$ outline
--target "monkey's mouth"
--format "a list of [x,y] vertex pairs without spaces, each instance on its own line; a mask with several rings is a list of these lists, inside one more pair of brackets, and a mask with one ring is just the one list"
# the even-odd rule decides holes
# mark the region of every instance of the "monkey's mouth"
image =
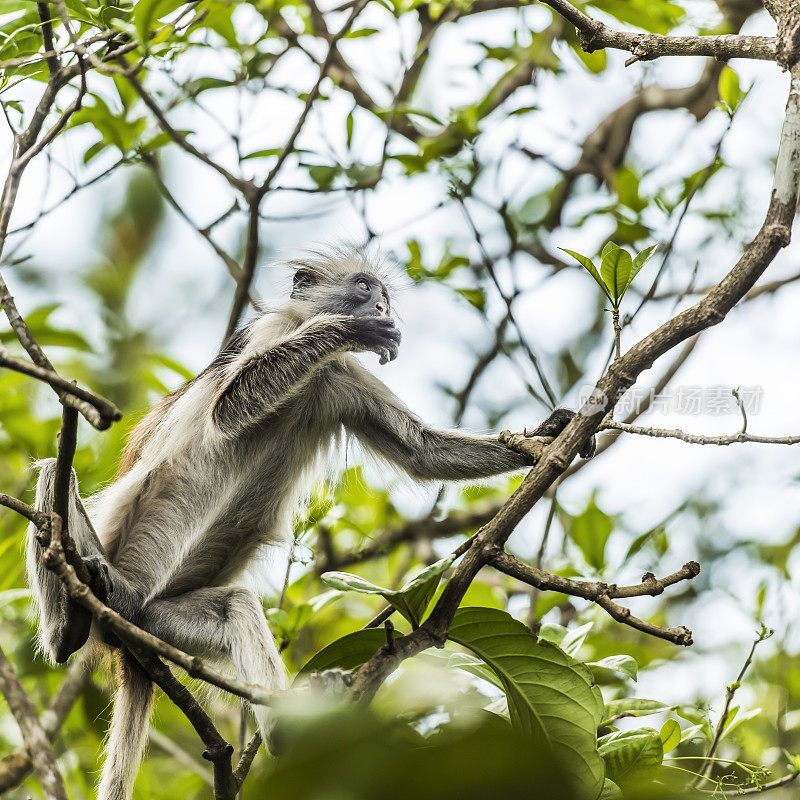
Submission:
[[388,312],[384,311],[383,312],[374,309],[361,312],[355,312],[352,316],[362,318],[372,317],[379,318],[388,316]]

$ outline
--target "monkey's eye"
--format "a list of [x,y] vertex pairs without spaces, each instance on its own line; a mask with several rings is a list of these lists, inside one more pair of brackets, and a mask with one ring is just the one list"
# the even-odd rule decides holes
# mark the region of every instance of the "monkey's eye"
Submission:
[[361,279],[357,281],[357,286],[362,289],[366,291],[370,291],[370,286],[368,282],[365,279]]

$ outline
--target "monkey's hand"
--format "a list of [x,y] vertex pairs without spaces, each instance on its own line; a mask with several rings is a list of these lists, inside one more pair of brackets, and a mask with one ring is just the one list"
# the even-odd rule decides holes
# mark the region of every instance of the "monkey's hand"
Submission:
[[528,466],[533,466],[540,460],[545,448],[555,440],[550,436],[532,436],[526,433],[512,433],[506,430],[501,432],[498,437],[499,441],[515,452],[519,453],[526,457],[526,462]]
[[376,352],[380,357],[380,363],[384,364],[395,359],[397,356],[401,339],[401,334],[391,318],[374,316],[346,317],[346,326],[350,347],[355,352]]
[[[576,414],[569,409],[559,408],[554,410],[548,418],[536,428],[533,432],[527,435],[534,437],[541,436],[557,437],[564,430]],[[596,453],[596,440],[593,435],[578,453],[584,459],[590,459]]]
[[90,576],[88,585],[94,595],[103,603],[107,605],[109,596],[113,593],[113,585],[109,575],[108,567],[104,560],[97,556],[94,556],[83,559]]

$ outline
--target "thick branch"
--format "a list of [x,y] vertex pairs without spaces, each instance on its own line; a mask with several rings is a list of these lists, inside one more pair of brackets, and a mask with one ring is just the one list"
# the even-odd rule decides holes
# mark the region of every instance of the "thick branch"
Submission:
[[708,56],[723,60],[734,58],[744,58],[777,61],[777,37],[750,36],[729,34],[696,36],[666,36],[655,34],[634,33],[611,29],[603,23],[588,16],[565,0],[541,0],[575,26],[583,49],[588,52],[606,48],[630,51],[634,57],[628,61],[649,60],[665,56]]

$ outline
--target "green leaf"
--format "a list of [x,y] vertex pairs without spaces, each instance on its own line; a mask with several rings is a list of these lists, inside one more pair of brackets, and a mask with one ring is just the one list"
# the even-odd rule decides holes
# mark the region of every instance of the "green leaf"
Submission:
[[422,571],[402,587],[400,591],[385,597],[415,628],[419,626],[422,616],[438,586],[441,576],[453,563],[456,556],[452,555],[431,565]]
[[153,23],[163,16],[170,13],[183,4],[182,0],[138,0],[135,6],[133,14],[133,21],[140,40],[143,44],[147,45],[149,40],[149,33]]
[[[313,671],[322,671],[334,668],[345,670],[351,670],[359,667],[372,657],[386,642],[386,631],[382,628],[368,628],[348,634],[326,646],[304,664],[299,672],[298,677]],[[394,631],[395,639],[402,634]]]
[[657,247],[657,245],[651,245],[637,254],[633,260],[630,270],[629,278],[623,289],[623,294],[631,284],[633,280],[642,268],[647,262],[653,254]]
[[354,129],[354,109],[351,109],[346,118],[346,144],[348,149],[351,148]]
[[[54,303],[39,307],[28,314],[25,318],[25,322],[40,345],[64,347],[85,351],[91,351],[91,346],[79,331],[58,328],[51,323],[50,317],[60,304]],[[12,330],[0,332],[0,342],[7,345],[17,341],[16,336]]]
[[598,740],[598,749],[605,763],[607,777],[618,783],[636,773],[651,771],[660,765],[663,759],[663,747],[661,738],[654,729],[639,729],[638,730],[614,732]]
[[460,288],[455,291],[463,297],[473,306],[479,310],[483,311],[486,305],[486,294],[483,289],[475,288]]
[[667,719],[660,730],[659,735],[662,743],[663,753],[669,752],[675,749],[682,741],[682,732],[679,723],[673,719]]
[[351,39],[368,37],[373,35],[379,31],[375,28],[364,28],[353,31],[347,33],[344,38]]
[[341,174],[342,168],[337,165],[313,165],[308,168],[309,175],[314,182],[321,188],[329,188],[337,176]]
[[384,595],[392,592],[390,590],[380,587],[356,575],[349,573],[334,571],[323,573],[321,579],[330,586],[341,591],[355,591],[360,593]]
[[614,520],[596,505],[594,494],[592,495],[585,509],[579,514],[571,517],[561,512],[562,520],[570,538],[578,547],[589,565],[599,572],[605,567],[605,550],[608,539],[614,527]]
[[527,627],[504,612],[485,608],[462,608],[457,611],[447,637],[469,649],[489,665],[501,681],[506,692],[512,725],[549,746],[554,756],[574,778],[582,797],[597,799],[603,784],[603,766],[596,747],[596,731],[602,708],[599,693],[589,670],[549,643],[540,641]]
[[614,244],[610,249],[607,245],[604,249],[601,263],[600,272],[604,282],[608,288],[613,299],[613,303],[616,308],[623,296],[629,282],[632,263],[630,253]]
[[690,741],[696,737],[703,732],[704,725],[700,724],[696,724],[689,727],[683,731],[681,736],[680,743],[684,743]]
[[620,788],[614,782],[607,778],[604,781],[602,791],[598,799],[599,800],[623,800],[623,796]]
[[621,655],[609,656],[598,661],[592,662],[588,662],[587,666],[612,670],[621,673],[636,682],[638,675],[638,665],[634,658],[628,655],[622,654]]
[[597,269],[591,260],[587,257],[574,251],[564,248],[559,248],[564,252],[576,259],[589,273],[610,301],[613,302],[613,299],[607,287],[603,281]]
[[725,105],[730,113],[735,112],[745,95],[741,89],[738,75],[731,67],[726,65],[721,71],[718,83],[718,91],[721,102]]
[[601,726],[607,725],[612,721],[620,718],[645,716],[658,713],[676,707],[665,705],[659,701],[635,698],[625,698],[621,699],[609,701],[605,704],[605,710]]
[[592,628],[594,624],[592,621],[568,631],[560,643],[559,647],[570,656],[575,657],[583,644],[589,632]]
[[246,160],[250,159],[272,157],[279,156],[283,149],[279,147],[277,148],[261,149],[242,156],[242,160]]
[[456,556],[451,556],[437,562],[423,570],[400,589],[395,591],[378,586],[354,574],[342,572],[326,572],[321,577],[323,581],[334,588],[344,591],[356,591],[361,593],[381,595],[415,627],[419,626],[423,614],[438,585],[442,573],[450,567]]
[[637,213],[642,211],[647,205],[647,201],[642,198],[639,193],[639,178],[633,170],[628,167],[622,167],[617,172],[615,178],[615,183],[619,202],[623,205]]

